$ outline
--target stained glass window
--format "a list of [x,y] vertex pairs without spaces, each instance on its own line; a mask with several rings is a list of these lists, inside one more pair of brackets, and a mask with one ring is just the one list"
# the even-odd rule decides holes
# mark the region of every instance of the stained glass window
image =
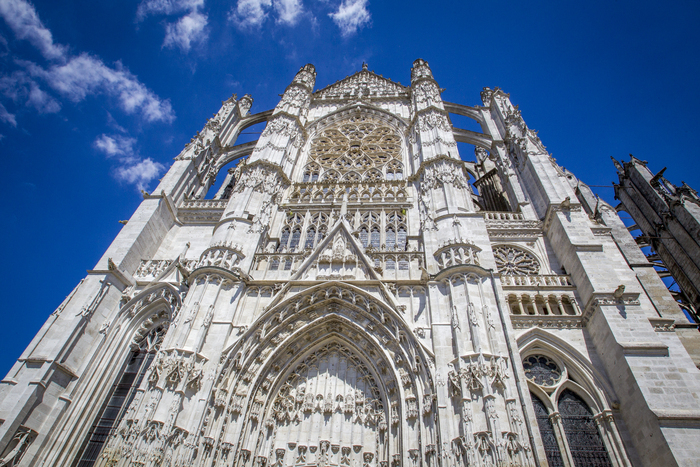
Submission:
[[567,389],[561,395],[558,403],[559,411],[571,454],[577,467],[606,467],[612,465],[602,439],[593,418],[590,408],[578,395]]
[[92,467],[98,459],[101,451],[112,431],[119,423],[125,411],[133,400],[137,389],[140,385],[147,370],[153,361],[156,352],[160,346],[166,328],[161,326],[154,329],[145,337],[141,340],[137,349],[131,353],[120,374],[112,388],[109,396],[101,411],[100,415],[88,434],[87,440],[79,457],[80,461],[77,463],[77,467]]
[[538,426],[548,462],[550,467],[563,467],[564,465],[562,457],[549,415],[545,406],[539,398],[533,394],[531,394],[534,409]]
[[553,386],[561,380],[562,372],[556,363],[548,357],[541,355],[531,355],[524,359],[523,364],[526,377],[535,383],[542,386]]

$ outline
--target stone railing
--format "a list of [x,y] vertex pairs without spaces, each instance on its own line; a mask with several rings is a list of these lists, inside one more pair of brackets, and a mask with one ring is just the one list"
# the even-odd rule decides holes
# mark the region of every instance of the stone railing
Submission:
[[511,314],[523,316],[529,315],[556,316],[580,316],[582,313],[581,308],[576,298],[572,292],[547,292],[543,291],[531,292],[524,292],[506,291],[507,301]]
[[502,286],[505,288],[535,287],[539,288],[544,287],[558,288],[565,287],[574,287],[569,275],[502,275],[501,280]]
[[224,209],[230,200],[226,199],[185,199],[178,208],[183,209]]
[[509,212],[505,212],[485,211],[483,213],[484,219],[489,220],[509,220],[520,221],[525,220],[523,213]]

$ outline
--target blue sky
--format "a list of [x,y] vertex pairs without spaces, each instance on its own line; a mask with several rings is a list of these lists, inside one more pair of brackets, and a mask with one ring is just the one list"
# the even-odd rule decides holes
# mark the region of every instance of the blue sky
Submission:
[[[648,161],[653,171],[667,166],[666,178],[700,188],[697,130],[700,125],[700,27],[700,3],[631,1],[547,2],[434,2],[359,0],[154,0],[48,1],[0,0],[0,189],[2,193],[0,247],[6,268],[0,332],[0,373],[5,374],[46,319],[98,259],[141,201],[140,189],[152,190],[178,152],[232,93],[253,94],[253,112],[271,109],[300,66],[309,62],[317,66],[317,89],[360,70],[362,62],[381,75],[408,84],[413,60],[424,57],[430,64],[446,100],[469,105],[480,104],[479,93],[484,86],[503,87],[559,163],[591,185],[608,185],[617,178],[609,158],[627,159],[629,153]],[[600,187],[597,193],[613,204],[611,188]],[[474,128],[469,122],[455,118],[455,126]]]

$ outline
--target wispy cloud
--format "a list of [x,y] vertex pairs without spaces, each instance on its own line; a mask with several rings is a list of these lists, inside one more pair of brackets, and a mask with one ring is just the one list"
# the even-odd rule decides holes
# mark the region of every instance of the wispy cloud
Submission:
[[228,19],[242,29],[251,29],[260,27],[264,22],[268,15],[267,10],[271,7],[272,3],[271,0],[239,0],[235,8],[230,11]]
[[16,117],[13,113],[12,115],[0,102],[0,121],[2,121],[14,127],[16,127],[17,126]]
[[[25,105],[36,109],[41,113],[51,113],[60,111],[60,103],[40,87],[39,83],[41,79],[51,88],[59,94],[74,102],[79,102],[92,95],[105,94],[116,98],[120,107],[127,113],[132,114],[138,113],[147,121],[157,121],[170,122],[175,118],[170,102],[159,98],[142,83],[119,62],[112,66],[106,65],[100,58],[84,53],[76,56],[69,54],[67,47],[54,43],[51,32],[44,26],[33,6],[25,0],[0,0],[0,15],[12,29],[18,38],[27,40],[35,46],[45,58],[52,60],[53,64],[45,66],[26,60],[15,60],[15,64],[24,68],[0,77],[0,93],[18,103],[23,100]],[[4,113],[0,109],[0,119],[15,126],[17,120],[3,106]]]
[[111,135],[102,134],[94,141],[93,146],[98,150],[104,153],[108,158],[117,157],[124,162],[132,161],[134,157],[134,146],[136,143],[136,139],[127,136],[117,135]]
[[141,159],[136,149],[136,139],[128,136],[120,135],[112,135],[102,134],[97,137],[93,143],[94,148],[105,155],[109,159],[115,160],[118,164],[114,169],[113,174],[118,181],[134,185],[140,190],[145,189],[151,181],[161,173],[165,168],[162,164],[154,161],[151,158]]
[[165,35],[163,47],[173,48],[178,47],[184,52],[188,52],[193,44],[204,42],[208,36],[208,16],[199,10],[204,7],[204,0],[144,0],[138,5],[136,17],[137,21],[143,21],[146,17],[154,15],[179,15],[187,13],[176,21],[165,25]]
[[287,24],[291,26],[295,25],[303,12],[302,4],[300,0],[276,0],[274,4],[274,8],[278,16],[276,21],[283,24]]
[[195,10],[204,6],[204,0],[143,0],[137,8],[137,21],[142,21],[147,17],[153,15],[172,15]]
[[191,47],[192,43],[202,42],[209,36],[206,28],[208,20],[207,16],[196,11],[190,13],[180,18],[177,22],[166,25],[166,34],[163,45],[165,47],[178,47],[184,51],[189,51]]
[[339,6],[337,11],[329,14],[331,18],[340,29],[342,36],[347,37],[353,35],[360,29],[370,24],[371,20],[371,16],[367,8],[368,4],[368,0],[343,0]]
[[62,59],[66,52],[66,47],[54,43],[51,32],[43,24],[39,18],[37,12],[31,4],[23,0],[2,0],[0,3],[0,14],[10,27],[19,39],[28,41],[36,47],[46,59]]
[[77,102],[84,100],[87,96],[102,93],[115,97],[118,101],[120,107],[128,114],[139,113],[146,120],[150,122],[158,121],[172,122],[175,117],[169,100],[162,100],[142,83],[118,61],[113,68],[108,66],[98,58],[85,53],[71,58],[64,64],[51,66],[45,69],[31,62],[21,62],[33,77],[44,79],[50,87],[72,101]]

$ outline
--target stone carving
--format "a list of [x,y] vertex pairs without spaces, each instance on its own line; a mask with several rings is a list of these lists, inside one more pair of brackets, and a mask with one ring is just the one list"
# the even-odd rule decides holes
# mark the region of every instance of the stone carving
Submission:
[[508,275],[535,275],[539,273],[540,268],[539,261],[531,254],[521,249],[515,247],[504,245],[493,247],[493,252],[498,270],[501,274]]
[[323,171],[320,175],[321,180],[341,180],[345,182],[356,182],[360,180],[380,180],[388,178],[390,162],[401,164],[401,139],[395,130],[379,121],[363,115],[358,115],[326,129],[318,136],[312,142],[309,158],[310,163],[319,166]]
[[316,99],[328,100],[347,99],[368,99],[386,97],[408,97],[408,89],[400,85],[366,70],[364,70],[316,92],[313,96]]
[[242,172],[239,180],[233,188],[234,193],[242,192],[245,188],[251,188],[255,191],[261,192],[274,197],[290,183],[276,165],[265,163],[253,163],[246,166]]

